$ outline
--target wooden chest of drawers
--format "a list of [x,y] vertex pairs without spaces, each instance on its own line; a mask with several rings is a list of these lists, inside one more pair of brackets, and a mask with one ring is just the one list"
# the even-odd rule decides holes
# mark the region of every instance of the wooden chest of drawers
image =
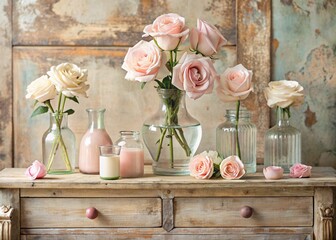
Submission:
[[[15,239],[153,239],[293,239],[333,239],[333,216],[334,190],[336,186],[336,176],[333,168],[314,168],[312,177],[308,179],[293,179],[287,178],[276,181],[266,181],[260,173],[250,174],[239,180],[197,180],[187,176],[172,177],[154,176],[147,167],[144,178],[110,181],[101,180],[98,175],[85,175],[78,173],[67,175],[49,175],[44,179],[31,181],[24,176],[24,169],[5,169],[0,174],[0,239],[10,238]],[[86,215],[87,208],[93,208],[99,215],[93,219],[89,219]],[[250,217],[240,211],[248,209]]]

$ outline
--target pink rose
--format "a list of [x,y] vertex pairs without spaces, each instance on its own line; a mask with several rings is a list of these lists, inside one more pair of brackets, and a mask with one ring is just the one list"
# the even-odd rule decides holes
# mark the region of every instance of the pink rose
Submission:
[[35,160],[32,164],[32,165],[27,168],[25,174],[28,177],[33,180],[36,179],[42,178],[46,176],[47,172],[46,168],[43,163],[42,163],[37,160]]
[[236,179],[240,179],[245,173],[244,165],[242,161],[240,160],[238,156],[233,155],[226,158],[221,162],[220,166],[220,170],[221,176],[225,179],[230,179],[228,180]]
[[241,64],[240,64],[228,69],[222,74],[217,90],[218,97],[223,101],[231,101],[242,100],[248,97],[251,91],[253,91],[252,79],[252,71],[248,70]]
[[173,69],[172,84],[176,86],[179,90],[185,90],[187,95],[192,99],[196,99],[200,97],[206,93],[211,93],[213,89],[214,81],[219,77],[210,58],[194,54],[190,54],[184,53],[179,62]]
[[195,156],[191,159],[191,160],[189,164],[190,175],[196,178],[197,179],[207,179],[211,178],[214,170],[213,163],[213,159],[205,154],[200,154]]
[[295,178],[303,178],[310,177],[311,175],[311,171],[312,167],[311,166],[303,165],[305,164],[295,163],[290,169],[290,177]]
[[263,173],[266,179],[271,180],[275,180],[283,178],[283,173],[284,171],[282,167],[276,166],[268,166],[270,167],[263,168]]
[[156,45],[154,41],[148,42],[142,40],[136,44],[136,45],[129,49],[124,59],[122,66],[123,69],[127,71],[125,78],[129,80],[143,82],[148,82],[154,80],[158,73],[160,68],[163,61],[162,52]]
[[177,48],[180,43],[184,42],[187,37],[189,33],[189,29],[185,25],[185,19],[177,14],[171,13],[165,14],[160,16],[156,18],[152,24],[145,26],[144,31],[145,34],[142,36],[145,37],[150,36],[154,38],[161,49],[166,50],[173,50]]
[[190,32],[190,39],[191,49],[196,50],[201,53],[205,56],[211,56],[219,51],[220,48],[225,45],[227,41],[222,35],[216,27],[203,21],[199,19],[197,21],[197,29],[193,28]]

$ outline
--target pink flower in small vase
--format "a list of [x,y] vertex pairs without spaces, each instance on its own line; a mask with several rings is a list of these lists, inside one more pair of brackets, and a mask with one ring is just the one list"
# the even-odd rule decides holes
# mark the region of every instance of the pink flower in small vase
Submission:
[[32,180],[33,180],[45,177],[47,173],[47,171],[45,165],[37,160],[35,160],[32,164],[32,165],[27,168],[25,174],[28,177]]
[[266,179],[271,180],[277,180],[283,178],[283,173],[284,171],[282,167],[276,166],[268,166],[270,167],[263,168],[263,173]]
[[240,179],[245,173],[244,165],[243,163],[238,156],[233,155],[226,158],[221,162],[220,166],[220,170],[221,176],[225,179],[233,180],[234,179]]
[[213,159],[204,152],[202,153],[197,155],[192,158],[189,164],[190,175],[196,178],[197,179],[209,179],[211,178],[214,171],[214,164]]
[[294,164],[290,169],[290,177],[293,178],[307,178],[311,176],[311,170],[312,168],[313,167],[298,163],[296,164]]

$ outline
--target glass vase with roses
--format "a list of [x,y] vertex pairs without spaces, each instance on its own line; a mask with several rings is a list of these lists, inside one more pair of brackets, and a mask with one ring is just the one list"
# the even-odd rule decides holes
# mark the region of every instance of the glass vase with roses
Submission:
[[[151,41],[142,40],[128,50],[121,68],[127,71],[125,78],[128,80],[141,82],[142,89],[146,83],[153,81],[157,83],[156,87],[161,101],[159,111],[144,122],[142,132],[143,140],[153,159],[153,170],[155,174],[164,175],[185,175],[189,174],[188,166],[190,158],[196,151],[201,140],[201,125],[188,113],[184,100],[185,95],[195,100],[204,95],[212,92],[214,83],[219,77],[213,65],[214,56],[227,41],[221,34],[216,27],[201,20],[197,19],[197,28],[189,29],[185,24],[185,19],[177,14],[169,13],[157,17],[152,24],[145,26],[143,37],[152,37]],[[179,60],[178,55],[188,35],[190,40],[190,51],[185,51]],[[159,73],[166,72],[165,77],[159,78]]]

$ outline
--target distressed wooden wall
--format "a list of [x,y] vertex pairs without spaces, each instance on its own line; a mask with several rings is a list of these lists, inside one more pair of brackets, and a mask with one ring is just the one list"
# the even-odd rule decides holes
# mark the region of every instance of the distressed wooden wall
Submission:
[[301,108],[293,109],[292,122],[294,126],[301,130],[302,134],[302,161],[310,165],[329,166],[336,167],[336,1],[332,0],[313,0],[309,1],[297,0],[282,0],[280,1],[273,1],[273,33],[272,70],[273,68],[272,80],[289,79],[298,81],[305,89],[305,102]]
[[[270,80],[271,4],[269,0],[238,1],[226,0],[185,0],[182,5],[180,0],[40,0],[18,1],[1,1],[0,19],[2,20],[0,35],[0,47],[4,57],[0,61],[1,68],[0,77],[1,108],[0,115],[0,169],[6,167],[25,167],[36,159],[41,160],[41,138],[49,123],[47,115],[31,119],[33,102],[25,99],[27,85],[36,78],[46,73],[50,66],[69,61],[89,70],[90,91],[88,99],[79,98],[80,105],[71,105],[77,112],[69,118],[69,126],[75,132],[78,145],[87,127],[87,118],[85,109],[89,107],[103,107],[107,109],[105,117],[106,128],[115,142],[119,138],[119,130],[140,130],[143,120],[156,110],[157,106],[151,102],[157,98],[154,88],[149,85],[142,91],[139,84],[124,80],[125,72],[120,68],[127,49],[140,40],[144,26],[151,23],[157,16],[171,11],[185,17],[189,27],[196,27],[196,19],[200,18],[216,25],[229,41],[220,55],[215,67],[221,74],[227,67],[242,63],[254,72],[255,94],[250,96],[243,104],[252,112],[254,121],[258,128],[258,158],[261,163],[263,151],[263,134],[269,126],[269,112],[262,94],[262,90]],[[233,105],[221,102],[214,92],[195,101],[188,99],[187,104],[191,114],[200,121],[203,127],[203,137],[199,151],[215,149],[215,129],[224,119],[225,110]]]

